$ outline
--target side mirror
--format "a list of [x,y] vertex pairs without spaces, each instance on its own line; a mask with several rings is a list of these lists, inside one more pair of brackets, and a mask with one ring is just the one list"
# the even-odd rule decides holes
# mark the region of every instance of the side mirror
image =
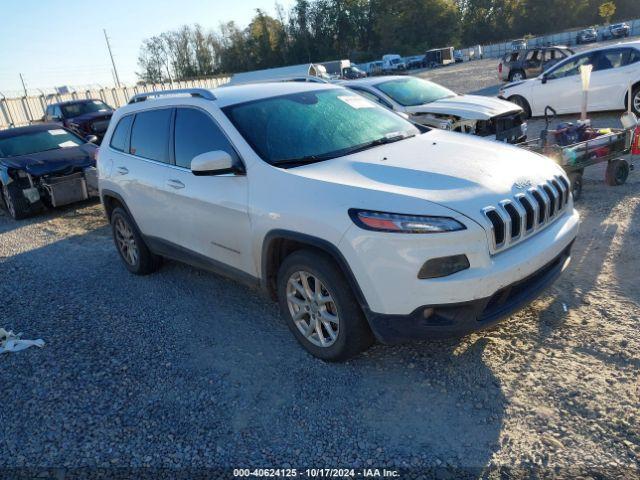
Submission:
[[85,137],[85,141],[89,143],[97,143],[98,141],[98,137],[95,135],[88,135]]
[[541,77],[541,82],[542,84],[546,84],[548,80],[548,78],[546,74],[543,74]]
[[221,151],[210,151],[198,155],[192,159],[191,166],[192,173],[197,176],[218,175],[233,173],[240,174],[244,173],[243,169],[238,166],[227,152]]

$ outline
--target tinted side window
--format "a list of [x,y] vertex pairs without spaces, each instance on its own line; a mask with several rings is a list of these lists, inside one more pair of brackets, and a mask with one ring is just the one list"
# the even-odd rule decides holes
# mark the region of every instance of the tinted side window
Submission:
[[625,58],[625,53],[628,53],[627,49],[611,49],[613,50],[601,51],[597,57],[594,66],[594,71],[601,71],[620,67],[623,65]]
[[129,143],[131,126],[133,119],[133,115],[129,115],[120,119],[115,129],[111,139],[110,146],[115,149],[124,152],[129,152]]
[[625,65],[629,65],[637,62],[640,61],[640,51],[639,51],[635,49],[629,49],[629,54],[627,59]]
[[130,153],[145,158],[161,162],[168,163],[169,159],[168,152],[168,144],[170,123],[171,121],[172,109],[158,109],[137,113],[135,116],[131,133]]
[[190,108],[179,108],[176,113],[175,128],[175,165],[190,169],[192,159],[196,156],[203,153],[213,151],[223,151],[229,154],[233,159],[237,158],[235,151],[221,130],[207,114],[199,110]]
[[561,64],[548,74],[548,78],[553,79],[562,78],[572,76],[580,73],[579,67],[583,65],[592,64],[592,56],[589,54],[585,54],[576,57],[572,57],[568,60]]

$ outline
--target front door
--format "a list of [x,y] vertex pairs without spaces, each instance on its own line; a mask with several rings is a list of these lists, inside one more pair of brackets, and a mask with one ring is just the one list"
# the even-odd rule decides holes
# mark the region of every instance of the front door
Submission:
[[167,240],[187,250],[253,275],[258,274],[252,261],[250,227],[248,208],[248,180],[246,175],[227,174],[216,176],[195,176],[190,169],[192,159],[202,153],[222,150],[231,155],[235,160],[240,161],[237,153],[218,125],[208,113],[197,108],[181,107],[176,110],[174,134],[175,165],[169,169],[165,182],[166,201],[170,228],[166,233]]

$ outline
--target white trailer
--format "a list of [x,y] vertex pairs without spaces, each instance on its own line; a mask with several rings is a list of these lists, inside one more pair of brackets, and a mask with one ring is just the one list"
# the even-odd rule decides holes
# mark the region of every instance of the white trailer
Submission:
[[267,69],[245,72],[234,74],[230,81],[227,85],[234,85],[255,83],[284,80],[293,80],[298,79],[303,80],[316,78],[320,81],[330,80],[325,68],[322,64],[310,64],[305,64]]

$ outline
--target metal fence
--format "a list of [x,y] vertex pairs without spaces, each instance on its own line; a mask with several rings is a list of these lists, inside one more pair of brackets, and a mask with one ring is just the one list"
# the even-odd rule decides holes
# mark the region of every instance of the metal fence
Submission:
[[212,78],[166,83],[149,84],[108,88],[71,89],[69,93],[48,93],[43,92],[35,95],[7,98],[0,92],[0,129],[28,125],[43,118],[47,105],[58,102],[82,99],[99,99],[111,106],[116,108],[126,104],[133,95],[144,92],[183,88],[214,88],[229,82],[230,77],[225,76]]
[[[581,29],[577,29],[559,33],[527,39],[527,45],[532,47],[551,45],[564,45],[569,46],[576,45],[577,35]],[[484,46],[482,46],[483,58],[498,58],[507,53],[512,51],[511,45],[511,41],[500,43]],[[640,19],[627,21],[631,29],[630,36],[636,36],[640,35]],[[469,59],[470,54],[475,48],[467,48],[461,50],[465,59]],[[602,31],[603,27],[598,28],[598,38],[602,40]]]

